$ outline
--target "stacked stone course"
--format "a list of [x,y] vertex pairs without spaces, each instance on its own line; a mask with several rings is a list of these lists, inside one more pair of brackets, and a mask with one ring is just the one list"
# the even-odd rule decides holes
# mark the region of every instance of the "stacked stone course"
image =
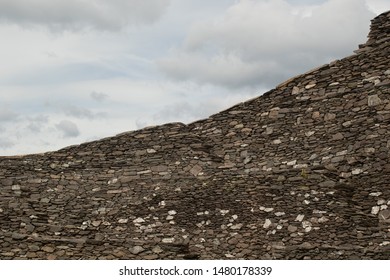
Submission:
[[263,95],[191,124],[173,123],[125,133],[112,137],[42,154],[8,157],[0,157],[0,259],[390,259],[390,249],[390,11],[373,19],[368,41],[351,56],[335,61],[289,80]]

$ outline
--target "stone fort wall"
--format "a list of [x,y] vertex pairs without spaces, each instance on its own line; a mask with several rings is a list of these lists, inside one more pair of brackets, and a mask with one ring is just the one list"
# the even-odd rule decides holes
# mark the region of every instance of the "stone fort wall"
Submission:
[[363,259],[389,259],[390,255],[390,61],[390,11],[373,19],[368,41],[350,56],[330,63],[289,80],[257,98],[239,104],[205,119],[189,124],[174,123],[128,132],[112,137],[42,154],[10,157],[0,157],[0,259]]

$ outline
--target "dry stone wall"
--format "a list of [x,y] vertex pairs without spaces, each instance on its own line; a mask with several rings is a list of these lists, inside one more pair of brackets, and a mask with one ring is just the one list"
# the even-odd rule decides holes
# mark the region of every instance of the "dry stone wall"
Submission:
[[128,132],[112,137],[43,154],[9,157],[0,157],[0,259],[390,259],[390,87],[390,11],[375,18],[372,23],[368,41],[351,56],[328,64],[291,79],[259,97],[242,103],[208,118],[187,125],[175,123]]

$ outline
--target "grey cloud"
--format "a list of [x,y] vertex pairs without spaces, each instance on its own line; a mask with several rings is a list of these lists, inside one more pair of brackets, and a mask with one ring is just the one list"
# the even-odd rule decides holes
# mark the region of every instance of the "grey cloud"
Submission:
[[4,149],[10,148],[16,145],[15,144],[13,141],[12,141],[8,139],[0,138],[0,148],[6,148]]
[[62,120],[60,123],[56,124],[56,128],[62,133],[63,138],[71,138],[79,136],[80,134],[79,130],[77,126],[74,122],[67,120]]
[[86,28],[92,28],[106,30],[115,30],[120,29],[129,24],[146,24],[154,22],[161,16],[165,9],[170,4],[170,0],[109,0],[111,1],[102,0],[31,0],[27,2],[20,0],[4,0],[0,2],[0,20],[23,25],[44,25],[53,30],[76,30]]
[[42,128],[46,125],[47,125],[49,121],[49,116],[39,115],[34,117],[29,117],[27,118],[29,123],[28,122],[27,129],[29,129],[31,131],[36,133],[41,132]]
[[90,96],[95,100],[99,102],[101,102],[105,100],[108,96],[109,95],[99,92],[95,92],[95,91],[91,93]]
[[264,1],[246,0],[237,2],[228,8],[222,16],[216,19],[194,25],[181,47],[176,49],[167,57],[158,61],[158,65],[163,72],[175,80],[190,80],[202,85],[207,84],[222,86],[228,88],[253,87],[271,87],[294,75],[307,71],[314,67],[349,54],[361,43],[365,41],[368,33],[370,20],[374,15],[368,9],[364,0],[329,0],[310,8],[306,7],[298,8],[291,5],[286,1]]
[[8,122],[17,120],[19,118],[19,114],[18,114],[10,109],[5,107],[0,108],[0,122]]
[[78,118],[86,118],[91,120],[93,119],[105,117],[107,115],[103,112],[101,112],[95,113],[88,109],[73,105],[64,105],[62,108],[62,109],[67,116],[70,116]]

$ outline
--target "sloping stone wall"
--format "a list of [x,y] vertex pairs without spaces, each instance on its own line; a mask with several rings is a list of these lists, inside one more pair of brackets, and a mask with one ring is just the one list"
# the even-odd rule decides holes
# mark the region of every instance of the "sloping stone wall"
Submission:
[[368,41],[351,56],[328,64],[291,79],[259,97],[242,103],[210,117],[187,125],[175,123],[125,133],[112,137],[44,154],[0,158],[0,259],[263,259],[390,259],[390,90],[390,11],[375,18],[372,23]]

